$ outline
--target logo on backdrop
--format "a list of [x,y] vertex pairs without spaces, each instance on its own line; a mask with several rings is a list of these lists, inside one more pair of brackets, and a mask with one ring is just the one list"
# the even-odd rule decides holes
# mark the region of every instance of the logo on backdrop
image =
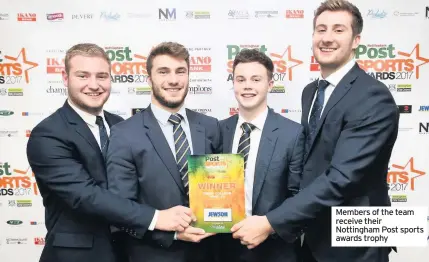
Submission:
[[28,60],[27,55],[26,49],[22,48],[19,53],[15,56],[10,55],[0,50],[0,84],[20,84],[24,83],[29,84],[31,80],[29,71],[34,68],[38,66],[38,63]]
[[279,52],[272,52],[264,45],[227,45],[227,70],[228,74],[227,81],[232,81],[233,79],[232,72],[234,60],[236,56],[241,50],[246,49],[256,49],[268,55],[272,59],[274,66],[273,78],[274,82],[274,86],[271,91],[271,93],[285,93],[284,81],[286,80],[293,81],[293,76],[294,68],[303,64],[303,61],[297,59],[293,54],[293,47],[290,45],[285,48]]
[[398,79],[396,80],[419,79],[420,77],[420,67],[429,63],[429,58],[424,57],[422,56],[419,43],[418,42],[410,52],[396,51],[396,47],[391,44],[379,44],[359,45],[355,53],[356,60],[360,67],[366,71],[373,77],[379,80],[391,80]]
[[127,46],[110,46],[104,48],[111,62],[112,72],[111,78],[113,83],[147,83],[148,75],[146,69],[146,63],[147,57],[142,55],[136,54]]
[[34,174],[29,167],[25,170],[14,168],[7,162],[0,162],[0,197],[5,195],[10,196],[30,196],[39,195],[39,191],[36,182],[34,178]]
[[[360,45],[356,50],[355,55],[356,61],[363,70],[367,71],[367,73],[378,80],[397,80],[420,79],[420,67],[429,63],[429,58],[423,57],[421,53],[420,45],[418,42],[410,52],[396,51],[395,45],[389,44],[378,44]],[[310,71],[320,71],[320,66],[312,55],[310,65]]]
[[388,14],[385,10],[375,9],[369,9],[367,15],[367,17],[374,19],[381,19],[385,18]]
[[412,113],[412,105],[398,105],[399,113]]
[[396,164],[392,164],[388,171],[387,180],[389,184],[389,191],[415,191],[417,188],[416,183],[416,179],[426,174],[427,173],[416,168],[414,162],[414,157],[411,157],[404,165]]
[[159,8],[158,15],[160,21],[175,21],[177,17],[176,12],[176,8],[167,8],[163,9]]

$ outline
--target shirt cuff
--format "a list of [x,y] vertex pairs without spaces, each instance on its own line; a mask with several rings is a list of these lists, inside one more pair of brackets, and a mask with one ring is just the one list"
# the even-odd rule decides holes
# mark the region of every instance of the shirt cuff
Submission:
[[152,220],[149,226],[148,230],[153,231],[155,228],[156,222],[157,224],[158,215],[159,211],[157,210],[156,209]]
[[177,240],[177,232],[175,232],[174,236],[174,240]]

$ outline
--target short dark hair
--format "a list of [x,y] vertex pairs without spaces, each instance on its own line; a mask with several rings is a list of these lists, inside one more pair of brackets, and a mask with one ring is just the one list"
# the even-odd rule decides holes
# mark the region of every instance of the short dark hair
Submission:
[[178,43],[174,42],[163,42],[158,45],[152,49],[147,59],[146,68],[148,75],[151,76],[151,70],[153,66],[153,61],[156,56],[163,55],[169,55],[175,58],[185,59],[189,71],[190,64],[189,59],[190,56],[188,50],[182,45]]
[[255,49],[244,49],[239,52],[239,53],[235,58],[233,64],[233,74],[234,76],[236,66],[241,63],[247,63],[256,62],[261,64],[265,67],[267,71],[268,78],[270,81],[273,77],[274,65],[272,61],[266,54]]
[[352,28],[353,36],[355,36],[362,33],[363,27],[363,19],[361,14],[359,10],[356,6],[349,2],[345,0],[326,0],[325,2],[321,3],[321,5],[316,9],[315,14],[313,21],[313,29],[315,29],[316,23],[316,21],[319,15],[325,11],[346,11],[351,14],[353,18],[351,26]]

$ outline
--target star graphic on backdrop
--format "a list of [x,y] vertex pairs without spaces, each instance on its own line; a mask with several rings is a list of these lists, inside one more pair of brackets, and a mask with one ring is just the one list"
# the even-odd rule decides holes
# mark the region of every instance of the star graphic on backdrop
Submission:
[[412,51],[410,52],[412,53],[407,53],[399,51],[398,50],[398,54],[407,57],[411,57],[411,56],[414,52],[414,61],[419,60],[417,61],[422,61],[422,63],[416,66],[416,79],[419,79],[419,67],[428,63],[429,63],[429,59],[420,56],[420,44],[416,44],[416,45]]
[[[415,191],[414,190],[414,180],[418,177],[422,176],[426,174],[426,172],[419,170],[415,169],[414,166],[414,159],[412,156],[408,162],[407,162],[405,166],[395,165],[397,164],[392,164],[392,168],[398,169],[399,170],[403,170],[403,172],[399,172],[399,173],[403,173],[404,172],[408,175],[411,173],[417,174],[410,179],[409,179],[411,186],[411,190]],[[389,173],[398,173],[398,171],[389,171]],[[408,171],[406,171],[406,169],[409,165]]]
[[[30,170],[30,166],[25,170],[13,169],[13,172],[23,175],[27,175],[29,170]],[[35,177],[34,176],[34,173],[32,172],[31,171],[31,176]]]
[[[25,78],[27,85],[29,82],[29,78],[28,71],[38,66],[38,64],[34,62],[28,61],[26,56],[26,52],[25,48],[22,48],[20,53],[19,53],[17,57],[14,57],[5,55],[5,58],[9,60],[16,61],[21,64],[23,67],[22,69],[26,71],[24,71]],[[23,65],[27,65],[25,68]],[[19,61],[17,60],[20,59]]]
[[[270,53],[271,56],[282,60],[286,53],[288,54],[286,64],[287,62],[288,76],[289,81],[291,81],[293,77],[292,71],[293,68],[302,64],[303,64],[303,61],[293,58],[292,57],[292,47],[289,45],[282,55],[281,55],[274,53]],[[291,66],[288,64],[291,62],[295,63]]]

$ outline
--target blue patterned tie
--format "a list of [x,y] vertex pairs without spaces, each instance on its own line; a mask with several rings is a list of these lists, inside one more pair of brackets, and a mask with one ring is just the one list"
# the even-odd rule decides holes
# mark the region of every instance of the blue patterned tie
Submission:
[[106,155],[108,144],[109,139],[108,136],[104,123],[103,118],[100,116],[96,116],[96,124],[99,126],[100,142],[101,151],[104,158],[106,157]]
[[180,124],[183,118],[180,114],[176,113],[171,115],[168,121],[173,124],[173,134],[175,147],[176,153],[175,151],[177,165],[180,173],[182,182],[186,193],[189,194],[188,179],[188,164],[187,157],[190,153],[190,147],[184,131]]
[[325,80],[319,80],[318,84],[317,95],[312,108],[309,121],[309,133],[307,136],[307,144],[306,148],[308,153],[308,151],[310,146],[310,144],[314,137],[321,115],[323,108],[325,97],[325,91],[328,86],[329,86],[329,82]]

